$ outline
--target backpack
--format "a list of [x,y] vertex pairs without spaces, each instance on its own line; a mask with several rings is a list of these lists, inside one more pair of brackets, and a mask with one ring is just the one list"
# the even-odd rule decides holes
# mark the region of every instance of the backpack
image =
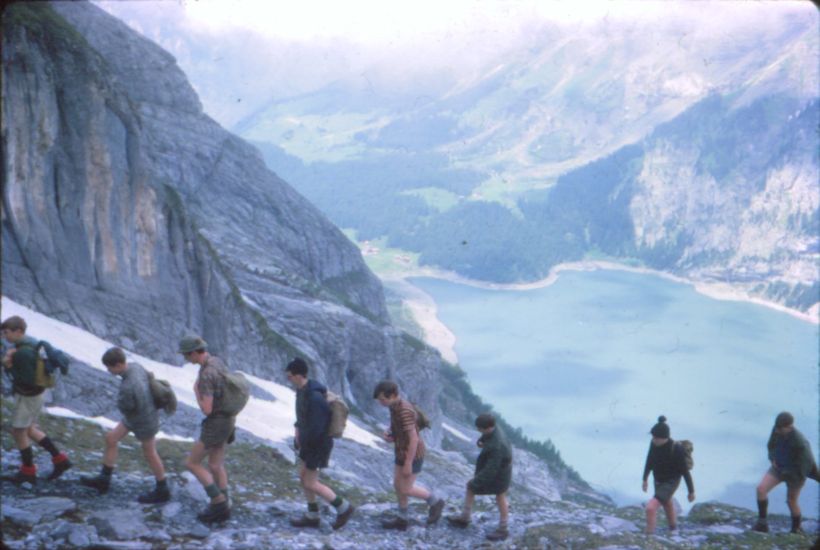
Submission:
[[328,435],[334,438],[338,438],[342,437],[346,424],[347,419],[349,412],[349,408],[340,396],[330,391],[326,391],[326,400],[330,408],[331,416],[330,422],[328,428]]
[[416,413],[416,421],[417,429],[420,431],[431,427],[431,422],[427,416],[415,403],[411,403]]
[[48,365],[47,367],[48,361],[47,355],[41,342],[37,344],[35,351],[35,364],[34,381],[35,385],[41,388],[53,388],[56,384],[56,377],[53,370],[49,370]]
[[226,382],[221,401],[220,412],[229,416],[235,416],[245,407],[249,399],[250,393],[250,389],[248,381],[241,373],[228,371],[224,376]]
[[56,384],[56,377],[55,372],[59,369],[62,375],[67,375],[70,360],[66,354],[45,341],[39,341],[34,348],[35,354],[35,385],[44,388],[53,388]]
[[675,442],[675,448],[680,450],[679,452],[683,453],[685,465],[687,470],[692,470],[694,466],[694,462],[692,454],[693,452],[693,443],[688,440],[682,440]]
[[148,371],[149,387],[154,404],[157,409],[163,409],[169,415],[174,414],[177,408],[177,398],[169,382],[165,380],[156,379],[153,372]]

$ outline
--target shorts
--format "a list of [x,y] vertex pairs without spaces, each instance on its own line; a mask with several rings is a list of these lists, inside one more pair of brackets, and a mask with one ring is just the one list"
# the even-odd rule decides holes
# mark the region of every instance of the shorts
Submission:
[[[419,474],[422,470],[424,459],[414,459],[412,465],[412,474]],[[400,461],[397,457],[395,460],[395,465],[400,466],[404,466],[404,461]]]
[[305,464],[306,469],[314,471],[323,468],[328,468],[329,460],[333,447],[333,440],[328,437],[319,447],[302,447],[299,451],[299,458]]
[[206,449],[211,449],[219,447],[224,444],[233,441],[236,418],[235,416],[209,416],[202,421],[200,437],[199,440],[202,441]]
[[12,427],[18,429],[27,428],[35,424],[42,410],[45,401],[44,392],[34,396],[24,396],[19,394],[15,394],[15,402],[12,417]]
[[141,426],[134,427],[130,426],[126,420],[123,420],[123,424],[129,432],[133,433],[137,440],[141,442],[150,440],[150,439],[154,438],[159,431],[159,425],[149,427]]
[[680,477],[676,480],[674,480],[659,482],[655,482],[654,486],[655,490],[654,498],[663,504],[666,504],[672,497],[676,491],[680,483]]
[[786,475],[779,469],[771,466],[767,473],[776,478],[780,482],[785,482],[788,488],[793,490],[796,489],[801,489],[805,482],[805,479],[801,480],[796,479],[791,476]]

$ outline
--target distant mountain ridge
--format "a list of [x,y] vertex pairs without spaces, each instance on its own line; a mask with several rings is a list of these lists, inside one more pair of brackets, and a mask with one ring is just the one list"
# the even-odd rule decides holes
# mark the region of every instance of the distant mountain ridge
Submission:
[[[419,253],[421,262],[476,279],[497,282],[527,282],[543,278],[556,263],[599,256],[639,263],[698,281],[726,282],[754,295],[802,311],[817,309],[820,298],[817,266],[820,259],[820,194],[816,128],[819,122],[817,57],[820,53],[816,13],[804,20],[775,10],[767,26],[745,28],[728,35],[670,23],[668,28],[613,26],[611,35],[597,37],[552,29],[533,48],[443,95],[400,107],[373,94],[368,104],[356,87],[333,86],[289,100],[279,100],[249,116],[236,128],[260,147],[269,165],[289,180],[342,227],[354,229],[359,241],[387,237],[387,245]],[[600,172],[625,154],[630,158],[625,174]]]

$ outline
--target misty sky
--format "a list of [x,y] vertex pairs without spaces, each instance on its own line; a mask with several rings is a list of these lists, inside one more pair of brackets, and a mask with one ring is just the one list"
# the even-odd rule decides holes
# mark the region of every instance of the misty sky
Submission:
[[285,2],[260,0],[119,0],[94,2],[173,54],[198,91],[208,112],[227,127],[263,101],[296,96],[340,80],[361,80],[360,84],[399,94],[442,93],[459,82],[490,69],[556,31],[599,36],[615,32],[656,32],[660,29],[672,39],[685,36],[707,41],[730,35],[752,40],[764,29],[787,17],[817,18],[817,11],[810,2],[722,1],[651,2],[641,1],[488,1],[466,0],[391,2],[374,0]]

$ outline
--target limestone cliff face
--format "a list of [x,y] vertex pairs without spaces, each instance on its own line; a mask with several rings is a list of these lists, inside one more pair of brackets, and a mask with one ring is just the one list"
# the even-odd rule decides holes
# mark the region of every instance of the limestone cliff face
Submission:
[[[820,198],[816,152],[817,100],[806,102],[776,94],[744,106],[725,98],[714,97],[701,103],[692,112],[659,129],[643,143],[641,170],[633,182],[629,208],[636,248],[651,258],[653,249],[666,249],[667,255],[659,265],[696,280],[723,281],[799,310],[817,309],[820,214]],[[720,121],[720,126],[711,127],[710,118]]]
[[295,353],[305,356],[317,369],[317,375],[365,410],[372,408],[371,389],[380,378],[394,376],[426,409],[437,412],[436,367],[441,358],[427,347],[410,345],[390,326],[381,286],[363,262],[357,248],[315,208],[266,167],[256,150],[204,115],[197,96],[171,56],[89,2],[22,3],[5,10],[3,21],[2,137],[3,141],[2,268],[4,295],[151,357],[179,361],[175,342],[188,330],[200,332],[233,367],[280,380],[284,365]]

